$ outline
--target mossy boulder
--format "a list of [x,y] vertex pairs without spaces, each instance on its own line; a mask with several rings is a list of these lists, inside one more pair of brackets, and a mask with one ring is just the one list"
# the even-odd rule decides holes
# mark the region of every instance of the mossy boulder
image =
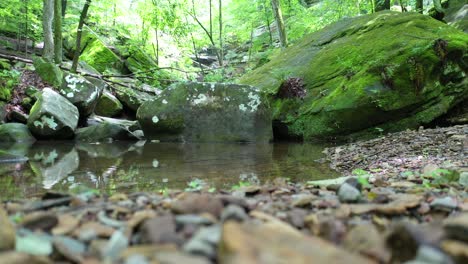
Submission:
[[272,139],[271,120],[271,114],[268,107],[264,102],[261,93],[253,87],[245,85],[213,83],[179,83],[169,87],[155,100],[143,103],[137,113],[137,118],[144,132],[146,138],[168,141],[213,142],[268,142]]
[[79,117],[79,111],[72,103],[55,91],[49,88],[44,88],[42,93],[38,95],[38,99],[31,109],[29,118],[27,124],[29,129],[37,138],[46,139],[68,139],[74,137],[74,132],[77,126]]
[[103,39],[102,39],[94,32],[90,28],[85,26],[83,30],[81,45],[82,49],[81,52],[80,59],[101,73],[107,70],[121,72],[123,69],[123,63],[121,59],[107,46]]
[[150,101],[154,99],[156,94],[161,91],[156,88],[154,88],[153,92],[145,91],[142,88],[135,85],[128,86],[119,86],[115,90],[116,96],[121,103],[128,109],[134,112],[136,112],[141,105],[145,102]]
[[51,62],[48,62],[42,58],[36,56],[33,60],[33,64],[36,72],[42,79],[43,80],[56,88],[58,88],[61,86],[63,77],[63,73],[58,66]]
[[102,87],[96,85],[89,81],[85,78],[79,75],[67,73],[64,77],[60,90],[60,93],[70,101],[74,105],[78,108],[81,117],[83,118],[88,116],[93,112],[96,105],[99,97],[102,91]]
[[9,123],[1,125],[0,126],[0,137],[2,140],[2,142],[33,142],[36,140],[35,139],[30,132],[27,126],[23,124],[17,123]]
[[134,73],[145,71],[152,69],[156,70],[157,66],[156,62],[147,54],[142,50],[138,48],[134,47],[131,47],[129,51],[129,56],[125,61],[125,65],[129,70],[130,71]]
[[273,110],[273,117],[276,123],[286,127],[287,135],[302,137],[306,139],[333,137],[347,135],[360,131],[373,131],[384,132],[418,127],[430,122],[467,98],[468,94],[466,73],[467,65],[468,35],[429,17],[415,13],[400,13],[387,11],[339,21],[305,37],[302,41],[286,49],[268,63],[246,75],[239,82],[255,86],[270,95],[270,100]]
[[113,117],[118,115],[122,112],[123,108],[123,106],[119,100],[111,93],[109,91],[105,90],[99,99],[95,108],[95,113],[98,115],[106,117]]
[[445,14],[444,21],[445,21],[450,25],[464,31],[466,33],[468,33],[468,5],[466,1],[467,0],[452,0],[448,2],[448,6],[445,10]]

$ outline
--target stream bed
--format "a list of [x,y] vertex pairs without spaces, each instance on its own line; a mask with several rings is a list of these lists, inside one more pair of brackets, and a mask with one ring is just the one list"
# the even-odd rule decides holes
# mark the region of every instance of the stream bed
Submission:
[[288,178],[293,182],[333,178],[340,176],[337,172],[329,168],[329,164],[318,161],[324,157],[322,153],[326,145],[298,143],[250,144],[188,144],[145,142],[78,143],[72,142],[49,141],[30,144],[0,144],[0,199],[7,199],[37,196],[47,191],[81,191],[85,188],[97,189],[101,192],[122,191],[130,192],[141,191],[160,191],[166,189],[186,189],[190,182],[202,183],[212,187],[229,189],[238,184],[259,184],[280,177]]

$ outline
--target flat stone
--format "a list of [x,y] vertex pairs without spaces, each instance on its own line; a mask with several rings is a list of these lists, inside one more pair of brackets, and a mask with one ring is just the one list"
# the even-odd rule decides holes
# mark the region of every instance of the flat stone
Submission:
[[223,230],[223,234],[218,257],[219,263],[223,264],[240,263],[270,263],[268,264],[284,263],[373,263],[359,255],[355,255],[338,248],[326,241],[316,237],[305,236],[298,231],[291,227],[293,231],[289,227],[281,228],[279,223],[265,225],[248,222],[241,224],[231,221],[224,223]]
[[440,250],[434,247],[426,246],[427,245],[423,245],[418,248],[417,254],[414,260],[406,262],[404,263],[407,264],[443,264],[452,263],[451,259]]
[[178,251],[169,251],[163,252],[159,251],[154,255],[158,263],[171,264],[180,264],[184,263],[197,264],[211,264],[212,262],[208,259],[202,256],[196,256],[182,252]]
[[179,214],[194,214],[209,213],[216,217],[220,217],[221,213],[223,209],[223,204],[219,198],[210,195],[204,194],[187,193],[185,194],[177,200],[171,203],[171,209],[174,213]]
[[217,246],[221,238],[221,227],[218,225],[212,225],[214,226],[200,228],[190,240],[183,247],[184,251],[189,253],[198,255],[202,255],[208,258],[212,259],[216,258]]
[[171,244],[156,245],[154,244],[145,244],[143,245],[135,245],[127,248],[123,250],[120,254],[120,258],[122,259],[126,259],[131,256],[134,255],[140,255],[144,256],[148,258],[152,258],[155,253],[158,252],[172,252],[177,250],[177,247],[175,245]]
[[58,224],[58,219],[56,215],[52,213],[43,211],[37,211],[39,212],[34,212],[25,216],[24,217],[22,222],[21,223],[22,227],[32,230],[38,230],[49,231]]
[[447,196],[448,197],[437,198],[433,200],[430,204],[431,208],[435,210],[445,211],[449,212],[457,208],[458,206],[457,202],[456,200],[452,198]]
[[292,206],[297,207],[306,207],[311,205],[311,202],[318,198],[314,195],[310,194],[299,194],[297,195],[293,195],[292,197],[293,201],[292,202]]
[[26,264],[24,263],[33,264],[53,264],[52,259],[51,261],[48,257],[40,256],[36,256],[25,253],[12,251],[1,253],[0,252],[0,257],[1,263],[10,264]]

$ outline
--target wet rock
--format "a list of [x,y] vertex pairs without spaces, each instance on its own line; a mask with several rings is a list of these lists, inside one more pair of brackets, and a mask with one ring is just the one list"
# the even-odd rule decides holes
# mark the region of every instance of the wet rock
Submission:
[[95,107],[100,94],[102,91],[100,86],[97,86],[85,78],[77,74],[65,73],[60,89],[60,93],[70,101],[74,105],[78,108],[79,112],[81,118],[87,117],[93,113]]
[[202,256],[196,256],[182,252],[176,251],[175,252],[169,251],[163,252],[159,251],[154,255],[158,263],[165,264],[180,264],[184,263],[197,264],[211,264],[212,262],[208,259]]
[[271,117],[268,104],[264,104],[264,99],[255,87],[235,84],[209,83],[198,83],[190,82],[175,84],[164,90],[162,94],[154,100],[142,104],[137,113],[137,118],[141,125],[146,136],[150,139],[157,139],[167,141],[209,142],[269,142],[272,138]]
[[2,206],[0,206],[0,251],[4,251],[11,250],[15,248],[15,245],[16,233],[14,225],[11,222],[6,211],[4,210]]
[[189,193],[185,194],[177,200],[171,203],[171,209],[174,213],[179,214],[194,214],[209,213],[216,217],[220,217],[221,213],[223,209],[223,204],[220,199],[206,194],[193,194]]
[[167,243],[181,244],[181,239],[176,233],[176,228],[174,216],[170,215],[163,215],[165,216],[160,216],[146,220],[142,225],[140,229],[141,239],[142,243],[150,243],[154,244]]
[[218,225],[212,225],[214,226],[200,228],[196,234],[184,245],[183,249],[187,252],[192,254],[201,255],[211,259],[215,259],[217,252],[217,247],[219,242],[221,238],[221,227]]
[[30,132],[27,126],[23,124],[15,123],[9,123],[1,125],[0,126],[0,137],[2,140],[2,142],[33,142],[36,140],[35,139]]
[[414,260],[405,262],[405,264],[448,264],[453,263],[451,259],[441,251],[437,248],[423,245],[418,248],[417,254]]
[[455,262],[455,263],[460,264],[468,263],[468,244],[454,240],[443,240],[441,244],[441,248],[449,255],[450,255]]
[[435,210],[445,211],[449,212],[457,208],[458,206],[457,201],[452,198],[447,196],[448,197],[437,198],[433,200],[430,204],[431,208]]
[[127,128],[118,124],[111,123],[107,122],[103,122],[99,124],[77,129],[76,134],[76,140],[82,141],[93,142],[103,141],[118,140],[129,140],[133,139],[134,140],[139,139],[133,135]]
[[21,252],[17,252],[12,251],[8,252],[0,253],[0,260],[5,264],[26,264],[24,263],[31,264],[53,264],[52,260],[51,260],[47,257],[41,256],[37,256]]
[[223,227],[223,234],[219,254],[219,263],[223,264],[238,263],[330,263],[372,263],[364,258],[344,251],[321,239],[316,237],[306,237],[294,229],[286,228],[282,228],[279,223],[265,225],[250,223],[241,224],[234,222],[226,222]]
[[446,232],[447,238],[463,241],[468,244],[468,213],[465,213],[460,215],[453,218],[448,218],[448,219],[444,221],[444,228]]
[[351,185],[345,182],[340,187],[337,194],[339,194],[338,195],[340,202],[349,203],[356,202],[361,198],[361,194],[359,190]]
[[73,135],[78,123],[79,114],[78,109],[65,98],[56,92],[49,88],[45,88],[39,96],[30,113],[30,116],[27,124],[30,131],[37,137],[43,139],[68,139],[74,136]]
[[400,194],[396,195],[390,195],[390,199],[392,199],[392,201],[386,204],[353,204],[349,205],[352,214],[360,215],[361,214],[365,214],[371,212],[375,212],[387,215],[397,215],[401,214],[406,213],[408,209],[414,208],[420,205],[422,198],[420,195],[408,194]]
[[356,226],[349,231],[346,236],[344,240],[344,247],[348,250],[355,253],[359,253],[363,255],[367,256],[375,260],[380,263],[388,263],[390,256],[389,252],[386,250],[384,236],[380,234],[374,225],[370,224],[362,224]]
[[231,204],[224,208],[221,214],[221,221],[224,222],[230,220],[238,221],[240,222],[244,221],[248,219],[248,216],[243,208],[239,206]]
[[22,222],[21,223],[22,227],[29,229],[34,231],[35,230],[49,231],[58,224],[58,220],[57,216],[53,213],[47,212],[35,212],[30,214],[29,214],[24,217]]
[[95,113],[98,115],[106,117],[113,117],[118,115],[122,112],[123,108],[123,106],[120,102],[113,94],[106,90],[104,90],[104,91],[99,99],[95,108]]

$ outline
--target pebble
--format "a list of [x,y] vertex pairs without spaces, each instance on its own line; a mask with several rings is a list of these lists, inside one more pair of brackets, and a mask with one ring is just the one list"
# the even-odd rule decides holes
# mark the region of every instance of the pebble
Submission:
[[446,255],[441,251],[435,248],[430,246],[423,245],[418,248],[417,254],[414,260],[408,261],[404,263],[407,264],[449,264],[453,263],[449,256]]
[[352,202],[356,202],[360,199],[361,195],[360,191],[358,189],[347,183],[343,183],[339,189],[338,191],[338,195],[340,202],[345,202],[343,203]]
[[198,231],[183,247],[184,251],[192,254],[201,255],[211,259],[215,258],[217,254],[217,245],[221,238],[221,227],[218,225],[212,225],[214,226],[200,228]]
[[16,233],[15,228],[11,222],[10,221],[8,215],[4,209],[0,205],[0,251],[4,251],[12,249],[16,248],[15,247]]
[[248,216],[243,208],[237,205],[231,204],[224,208],[221,214],[221,221],[224,222],[230,220],[238,221],[239,222],[245,221],[248,217]]

